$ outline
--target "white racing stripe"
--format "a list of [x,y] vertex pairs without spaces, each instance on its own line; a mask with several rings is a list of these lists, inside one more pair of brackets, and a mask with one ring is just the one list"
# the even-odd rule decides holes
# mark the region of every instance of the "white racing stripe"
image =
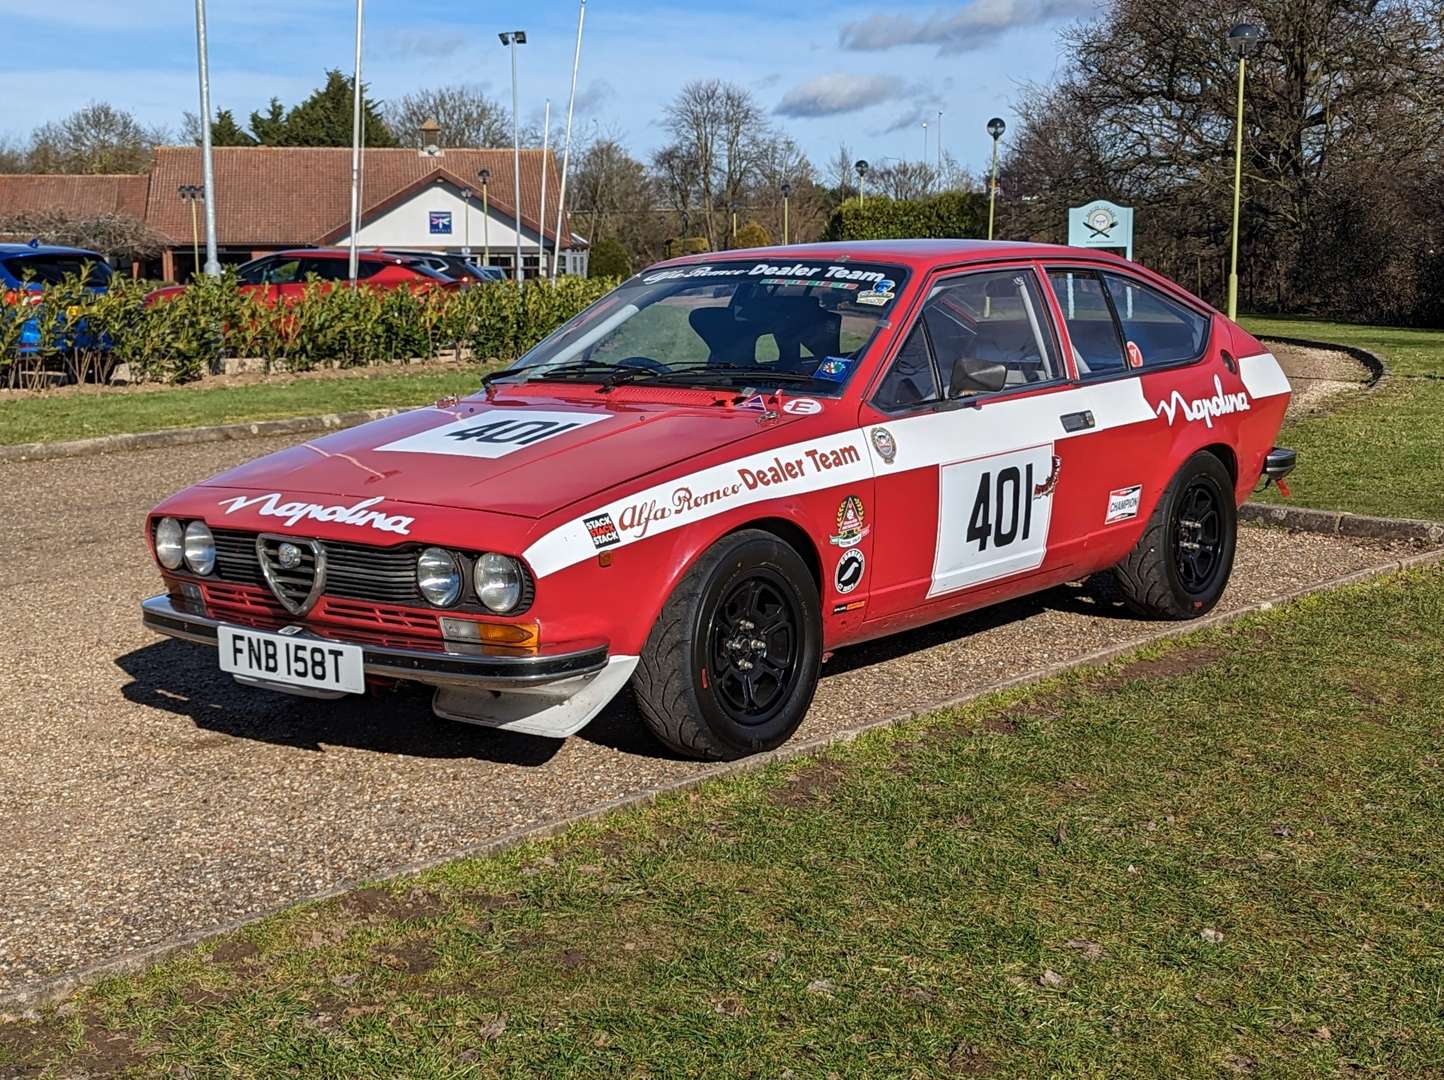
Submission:
[[[1156,420],[1156,405],[1148,403],[1138,377],[1075,387],[1066,390],[989,403],[977,409],[952,409],[878,424],[745,456],[666,482],[583,513],[537,540],[523,555],[539,579],[593,557],[598,551],[616,548],[747,505],[914,469],[934,467],[986,454],[991,455]],[[1289,392],[1288,384],[1271,353],[1240,359],[1240,370],[1250,396],[1262,397]],[[892,435],[896,453],[891,464],[885,462],[868,433],[882,427]],[[1063,430],[1062,415],[1091,412],[1094,426],[1071,432]]]
[[[885,465],[873,446],[867,429],[856,429],[738,458],[655,486],[588,511],[540,538],[523,555],[539,579],[593,557],[598,551],[616,548],[750,504],[869,479],[875,474],[929,467],[983,453],[991,453],[1071,437],[1061,429],[1060,415],[1088,410],[1094,414],[1095,426],[1075,434],[1087,434],[1154,419],[1137,379],[1132,379],[989,404],[977,410],[958,409],[879,424],[893,434],[898,450],[893,464]],[[967,439],[958,438],[959,424],[966,425]]]
[[1243,357],[1238,360],[1240,376],[1250,397],[1255,398],[1274,396],[1291,392],[1291,388],[1286,376],[1272,354],[1268,352],[1247,357]]

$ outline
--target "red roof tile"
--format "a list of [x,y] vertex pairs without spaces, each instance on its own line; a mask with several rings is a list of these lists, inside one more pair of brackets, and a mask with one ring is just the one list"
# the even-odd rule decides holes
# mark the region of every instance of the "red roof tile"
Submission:
[[149,178],[143,175],[0,174],[0,218],[27,212],[60,211],[72,217],[84,217],[119,214],[139,219],[145,216]]
[[[223,245],[263,247],[329,243],[349,230],[351,157],[350,148],[228,147],[214,150],[218,242]],[[438,156],[425,156],[414,149],[367,149],[363,158],[362,221],[437,178],[461,186],[471,184],[479,197],[478,170],[489,169],[488,196],[491,207],[502,216],[512,216],[513,152],[509,149],[447,149]],[[175,194],[178,186],[202,183],[200,149],[195,147],[160,147],[155,152],[145,216],[149,226],[179,244],[191,242],[190,208]],[[521,197],[523,223],[535,230],[540,198],[542,150],[521,150]],[[554,240],[555,200],[560,182],[554,154],[548,151],[544,160],[548,175],[547,237]]]

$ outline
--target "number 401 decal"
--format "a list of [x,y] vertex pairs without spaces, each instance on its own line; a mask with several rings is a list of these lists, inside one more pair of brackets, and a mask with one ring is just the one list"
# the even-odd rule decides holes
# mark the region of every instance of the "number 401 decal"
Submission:
[[939,474],[939,534],[929,596],[935,596],[1041,566],[1045,555],[1057,465],[1051,443],[1022,450],[943,465]]

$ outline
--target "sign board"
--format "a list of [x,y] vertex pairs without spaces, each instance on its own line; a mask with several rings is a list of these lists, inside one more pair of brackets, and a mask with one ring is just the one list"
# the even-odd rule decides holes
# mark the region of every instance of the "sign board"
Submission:
[[429,216],[429,233],[434,234],[452,234],[452,211],[430,211]]
[[1068,245],[1081,247],[1123,249],[1128,260],[1133,260],[1133,233],[1134,211],[1132,207],[1122,207],[1105,200],[1096,200],[1082,206],[1068,208]]

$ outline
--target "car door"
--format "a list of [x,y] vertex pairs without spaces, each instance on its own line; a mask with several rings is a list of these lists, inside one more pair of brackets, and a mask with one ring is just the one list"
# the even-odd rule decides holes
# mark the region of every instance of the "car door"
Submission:
[[1070,396],[1072,373],[1065,362],[1039,269],[1031,263],[937,275],[929,282],[922,305],[862,406],[875,468],[874,563],[866,618],[903,621],[919,609],[986,602],[994,595],[1025,591],[1069,573],[1080,525],[1072,492],[1083,480],[1074,466],[1069,414],[1087,410]]
[[1113,412],[1138,416],[1137,422],[1112,425],[1104,438],[1083,439],[1076,448],[1081,482],[1077,495],[1082,502],[1082,545],[1087,562],[1111,564],[1132,548],[1171,475],[1173,452],[1170,425],[1159,421],[1158,409],[1176,369],[1196,364],[1207,352],[1212,319],[1162,295],[1124,272],[1091,267],[1048,265],[1048,278],[1073,356],[1080,389],[1110,397]]

